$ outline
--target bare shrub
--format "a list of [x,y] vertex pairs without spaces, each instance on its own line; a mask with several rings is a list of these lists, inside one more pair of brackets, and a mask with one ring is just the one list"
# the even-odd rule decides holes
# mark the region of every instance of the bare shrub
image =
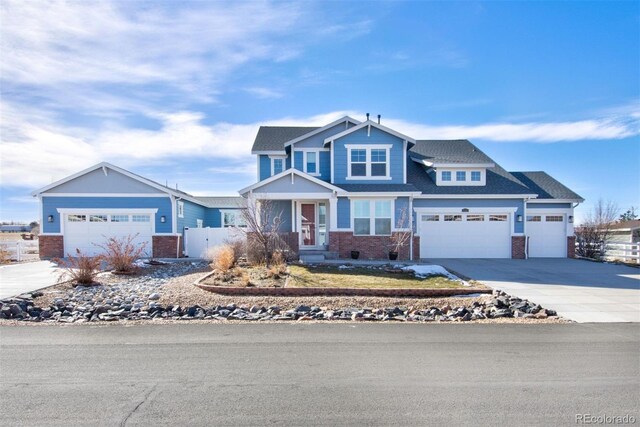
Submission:
[[236,260],[235,257],[235,253],[233,247],[229,245],[225,245],[214,248],[212,255],[212,268],[221,272],[225,273],[229,271],[234,265]]
[[270,200],[266,200],[256,201],[250,200],[247,207],[241,211],[243,222],[247,226],[237,228],[238,231],[246,237],[247,247],[247,257],[249,262],[255,265],[260,264],[270,265],[273,254],[277,251],[289,251],[288,245],[282,239],[279,233],[282,222],[282,211],[276,211],[276,205]]
[[0,248],[0,264],[7,264],[11,262],[11,253],[8,251],[4,249]]
[[96,246],[104,250],[103,258],[109,268],[120,273],[130,273],[136,270],[135,261],[139,258],[145,255],[146,241],[139,245],[133,242],[138,236],[138,234],[125,236],[121,238],[113,237],[107,239],[106,243]]
[[59,281],[72,281],[76,285],[90,285],[95,283],[94,278],[100,271],[100,267],[103,257],[101,256],[89,256],[84,254],[78,249],[76,249],[76,256],[72,258],[71,254],[67,254],[68,259],[53,259],[63,270],[59,277]]
[[390,238],[390,251],[394,252],[399,254],[402,248],[406,246],[410,241],[412,235],[411,228],[412,225],[411,222],[410,214],[407,208],[402,208],[401,212],[398,218],[396,225],[396,231],[392,232]]
[[619,209],[617,205],[611,201],[604,202],[601,198],[589,213],[585,217],[583,222],[575,231],[577,245],[576,250],[576,254],[583,257],[595,259],[602,259],[605,254],[607,244],[610,242],[611,238],[612,225],[614,224],[619,213]]

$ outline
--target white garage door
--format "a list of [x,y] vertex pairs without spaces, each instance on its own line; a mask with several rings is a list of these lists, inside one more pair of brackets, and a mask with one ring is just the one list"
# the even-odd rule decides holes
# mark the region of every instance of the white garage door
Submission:
[[565,216],[561,214],[536,214],[527,216],[526,232],[529,237],[529,242],[528,257],[548,257],[563,258],[567,256],[567,244]]
[[68,254],[75,255],[77,249],[88,255],[95,255],[104,251],[96,245],[103,245],[109,237],[116,237],[120,238],[138,234],[133,243],[138,245],[146,243],[145,250],[147,256],[152,255],[153,216],[148,213],[132,213],[124,211],[122,213],[112,214],[100,214],[72,213],[64,214],[64,244],[65,256]]
[[419,214],[420,254],[420,258],[511,258],[511,227],[510,214],[502,213],[494,214]]

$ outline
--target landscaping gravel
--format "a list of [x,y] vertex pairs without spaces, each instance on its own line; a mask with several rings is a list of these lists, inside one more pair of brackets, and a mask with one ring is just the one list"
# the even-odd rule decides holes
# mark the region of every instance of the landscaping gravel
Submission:
[[492,294],[474,297],[430,298],[423,299],[409,298],[348,297],[240,297],[218,295],[196,288],[193,283],[207,268],[205,263],[178,262],[164,266],[150,267],[138,276],[101,275],[100,280],[103,284],[90,287],[62,285],[38,292],[0,301],[0,319],[45,323],[58,322],[71,323],[105,321],[165,319],[172,320],[208,320],[277,321],[285,320],[312,321],[339,320],[346,321],[409,321],[416,322],[441,321],[466,321],[494,319],[516,319],[529,320],[555,318],[556,313],[533,303],[496,291]]

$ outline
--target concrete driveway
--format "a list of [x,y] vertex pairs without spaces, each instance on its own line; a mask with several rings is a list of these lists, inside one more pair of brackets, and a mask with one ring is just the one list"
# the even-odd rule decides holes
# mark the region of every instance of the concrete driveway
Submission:
[[32,291],[55,284],[59,275],[59,271],[54,263],[47,261],[32,262],[19,264],[0,266],[0,298],[5,298],[15,296],[27,292]]
[[556,310],[562,316],[578,322],[640,322],[640,269],[625,266],[570,259],[533,259],[525,260],[503,259],[429,259],[429,263],[439,264],[470,278],[480,281],[493,288],[501,289],[509,294],[528,299],[545,307]]

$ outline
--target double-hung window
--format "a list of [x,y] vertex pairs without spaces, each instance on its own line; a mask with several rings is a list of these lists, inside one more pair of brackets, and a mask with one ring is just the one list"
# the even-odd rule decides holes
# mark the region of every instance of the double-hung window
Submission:
[[367,175],[366,172],[367,167],[366,156],[366,149],[352,149],[351,152],[351,158],[350,156],[351,164],[351,168],[350,172],[352,177],[363,177]]
[[319,151],[305,151],[304,154],[304,172],[305,172],[311,175],[315,175],[319,174],[319,166],[318,168],[319,160]]
[[284,159],[280,158],[274,158],[273,160],[272,158],[273,170],[273,175],[276,175],[280,173],[284,170]]
[[391,235],[392,207],[392,200],[355,200],[353,203],[353,217],[354,235]]
[[391,145],[355,145],[345,144],[348,151],[348,162],[347,179],[390,179],[390,155]]

